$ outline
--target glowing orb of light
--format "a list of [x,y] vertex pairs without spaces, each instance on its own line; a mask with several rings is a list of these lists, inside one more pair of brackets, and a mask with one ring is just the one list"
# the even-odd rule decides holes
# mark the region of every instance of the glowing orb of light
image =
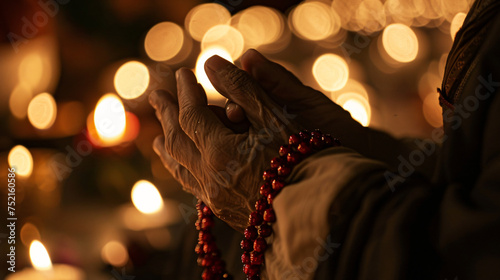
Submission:
[[223,24],[228,25],[230,21],[231,17],[230,12],[223,6],[218,4],[212,3],[208,3],[199,5],[190,10],[188,14],[185,19],[185,26],[192,38],[198,41],[201,41],[206,32],[211,28],[217,25]]
[[114,142],[119,140],[123,135],[125,131],[126,127],[126,117],[125,110],[123,104],[119,98],[119,97],[114,94],[110,93],[103,96],[98,102],[95,109],[94,114],[94,124],[96,129],[99,136],[103,141],[110,142]]
[[19,83],[12,91],[9,100],[9,107],[11,112],[16,118],[20,119],[24,119],[27,114],[27,109],[30,102],[32,98],[32,92],[30,88],[27,84]]
[[40,241],[36,240],[31,243],[29,251],[31,261],[34,268],[38,270],[51,270],[52,268],[52,263],[49,255],[46,249]]
[[432,126],[436,128],[441,127],[443,124],[442,111],[440,104],[439,106],[439,94],[434,92],[429,94],[424,98],[423,102],[423,106],[422,108],[424,117],[428,123]]
[[10,167],[15,168],[16,175],[23,177],[29,177],[33,170],[33,158],[29,150],[25,147],[21,145],[17,145],[11,149],[8,155],[8,162]]
[[122,98],[127,99],[132,99],[137,98],[143,94],[146,90],[149,84],[150,78],[148,69],[143,63],[136,61],[130,61],[123,64],[117,71],[114,77],[114,85],[117,92]]
[[313,65],[312,71],[314,77],[320,86],[325,90],[330,91],[334,91],[339,90],[345,86],[348,80],[349,76],[349,69],[347,64],[345,60],[341,57],[335,54],[329,54],[324,54],[317,58]]
[[352,118],[354,119],[364,126],[368,126],[370,122],[371,118],[371,109],[368,101],[363,95],[356,93],[350,92],[341,94],[337,99],[336,102],[351,114]]
[[457,13],[453,18],[450,25],[450,34],[453,40],[455,39],[456,34],[462,26],[466,17],[466,14],[461,12],[459,13]]
[[315,41],[325,39],[340,29],[340,20],[329,6],[325,3],[314,1],[310,1],[298,5],[293,11],[290,16],[289,21],[292,31],[302,38]]
[[184,32],[182,28],[178,25],[172,22],[162,22],[153,26],[148,32],[145,38],[144,44],[145,50],[147,54],[152,60],[159,61],[165,61],[169,60],[173,58],[178,54],[179,54],[184,43]]
[[22,242],[25,246],[29,246],[30,245],[32,241],[41,239],[40,234],[36,226],[29,222],[26,222],[22,227],[20,233],[21,240]]
[[283,33],[284,29],[284,21],[280,15],[279,12],[271,8],[262,6],[254,6],[242,11],[239,17],[237,25],[238,30],[240,30],[245,40],[246,45],[249,47],[257,47],[261,45],[270,44],[278,40]]
[[132,201],[135,206],[139,211],[143,213],[148,214],[154,213],[160,211],[163,207],[163,200],[158,190],[153,184],[148,181],[144,180],[139,180],[141,181],[136,182],[132,189],[131,193]]
[[389,25],[384,29],[382,36],[382,43],[385,50],[390,57],[399,62],[405,63],[413,61],[416,57],[419,49],[419,45],[417,37],[413,30],[409,27],[403,24],[397,23]]
[[231,62],[233,61],[231,56],[228,51],[222,48],[218,47],[213,47],[202,51],[197,60],[195,70],[195,74],[199,83],[202,85],[207,94],[208,100],[217,100],[224,99],[224,97],[218,93],[210,81],[205,71],[204,67],[206,60],[207,60],[214,55],[217,55]]
[[206,50],[210,48],[219,48],[223,49],[228,52],[232,59],[236,59],[242,54],[244,47],[244,40],[242,34],[236,28],[226,25],[217,25],[208,30],[205,34],[201,42],[202,51]]
[[121,242],[115,241],[110,241],[104,245],[101,251],[101,256],[104,261],[116,267],[122,267],[128,262],[129,258],[128,252],[126,248]]
[[34,97],[29,103],[27,112],[28,118],[30,122],[35,128],[40,129],[46,129],[50,128],[53,124],[56,118],[57,112],[57,108],[56,103],[53,97],[48,93],[41,93]]

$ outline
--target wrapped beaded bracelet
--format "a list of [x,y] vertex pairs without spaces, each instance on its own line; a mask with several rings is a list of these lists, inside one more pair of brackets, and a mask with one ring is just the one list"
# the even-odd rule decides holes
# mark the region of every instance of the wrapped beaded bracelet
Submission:
[[[289,144],[281,146],[279,150],[279,156],[271,159],[270,168],[263,173],[263,183],[260,189],[261,196],[255,203],[255,211],[250,214],[248,225],[244,232],[244,238],[240,244],[243,251],[241,259],[247,280],[260,280],[261,268],[264,263],[264,253],[268,246],[266,239],[273,233],[272,225],[276,220],[276,215],[272,206],[274,199],[286,185],[286,180],[293,168],[305,158],[320,150],[341,145],[340,141],[327,134],[323,134],[318,129],[312,132],[302,131],[289,137]],[[203,280],[233,279],[226,269],[225,264],[215,243],[215,239],[211,232],[214,222],[214,215],[209,207],[199,200],[197,205],[198,219],[195,225],[200,234],[195,250],[198,255],[198,265],[204,268],[202,276]]]

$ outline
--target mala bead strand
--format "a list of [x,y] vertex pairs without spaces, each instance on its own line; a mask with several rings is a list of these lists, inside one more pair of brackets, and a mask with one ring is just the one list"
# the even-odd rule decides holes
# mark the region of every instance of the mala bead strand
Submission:
[[[255,203],[255,211],[249,215],[248,227],[244,231],[244,238],[239,245],[243,251],[241,258],[244,272],[247,280],[260,280],[261,271],[265,261],[264,254],[268,246],[266,238],[273,234],[272,225],[277,218],[272,205],[275,198],[286,185],[286,179],[292,171],[295,166],[308,156],[320,150],[341,145],[340,141],[327,134],[323,134],[318,129],[312,132],[302,131],[289,137],[289,143],[280,147],[279,156],[272,159],[270,163],[270,168],[263,173],[263,183],[260,188],[259,192],[261,196]],[[225,264],[215,243],[215,239],[211,233],[211,229],[214,225],[213,214],[209,207],[199,200],[197,205],[198,219],[195,225],[199,232],[199,240],[195,250],[198,255],[198,264],[206,269],[201,276],[203,280],[222,279],[233,279],[226,271]]]

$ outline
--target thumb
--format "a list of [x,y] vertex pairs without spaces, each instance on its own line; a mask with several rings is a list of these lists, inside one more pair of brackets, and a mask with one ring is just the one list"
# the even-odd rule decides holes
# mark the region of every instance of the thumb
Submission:
[[257,51],[253,49],[249,49],[242,56],[240,60],[243,69],[251,75],[254,79],[258,81],[262,88],[272,96],[281,106],[283,102],[297,102],[311,97],[315,95],[324,96],[323,94],[304,85],[298,78],[285,68],[282,66],[269,60]]

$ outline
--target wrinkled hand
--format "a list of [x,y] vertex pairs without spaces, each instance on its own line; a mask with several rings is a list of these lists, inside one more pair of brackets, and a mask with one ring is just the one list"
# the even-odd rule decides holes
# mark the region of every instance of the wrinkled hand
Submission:
[[[290,114],[297,115],[296,121],[301,126],[311,131],[315,129],[319,129],[324,132],[329,133],[340,139],[345,146],[362,151],[366,143],[360,141],[366,133],[366,129],[353,119],[350,114],[341,107],[332,101],[322,93],[304,85],[291,73],[282,66],[267,59],[255,50],[250,49],[241,58],[242,68],[250,74],[260,85],[273,101],[280,106],[286,106],[287,110]],[[232,100],[226,104],[226,114],[229,120],[235,123],[242,123],[245,118],[245,109],[236,100]]]
[[184,189],[192,193],[207,204],[217,216],[239,231],[243,231],[247,225],[249,216],[259,195],[259,188],[262,181],[262,173],[268,167],[270,159],[277,155],[278,148],[288,141],[288,135],[296,132],[302,127],[289,117],[284,109],[271,100],[260,84],[246,72],[219,57],[215,56],[206,61],[205,69],[209,78],[217,90],[223,95],[241,106],[250,125],[247,131],[236,134],[224,114],[208,106],[206,94],[190,70],[184,69],[177,70],[177,93],[162,91],[155,91],[150,96],[150,102],[155,109],[164,131],[164,135],[157,138],[154,143],[154,148],[161,158],[165,166],[182,185]]

